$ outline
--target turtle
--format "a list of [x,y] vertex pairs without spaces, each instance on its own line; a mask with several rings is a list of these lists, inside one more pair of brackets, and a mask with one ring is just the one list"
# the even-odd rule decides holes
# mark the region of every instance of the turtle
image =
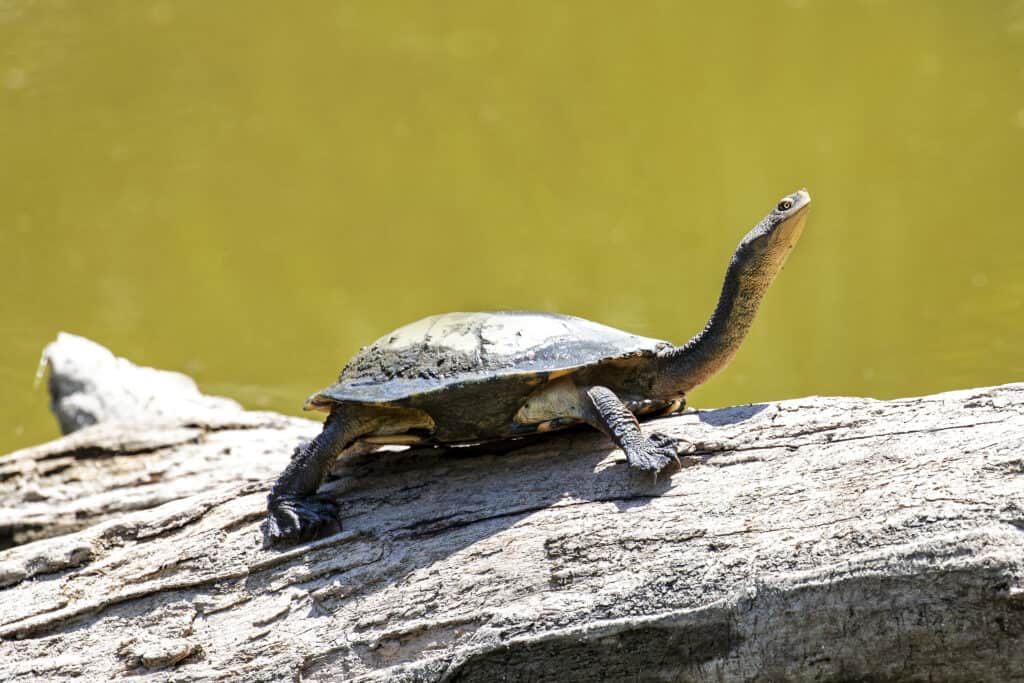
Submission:
[[805,188],[782,198],[742,239],[728,264],[719,300],[705,327],[684,345],[640,336],[571,315],[524,311],[457,312],[432,316],[399,328],[365,347],[344,366],[336,383],[309,397],[304,408],[328,413],[321,434],[297,447],[268,495],[267,517],[262,526],[264,546],[294,544],[341,529],[338,504],[331,496],[317,493],[340,453],[357,444],[425,444],[444,446],[505,440],[586,424],[604,433],[623,451],[631,468],[656,473],[677,460],[677,442],[660,432],[644,435],[637,419],[681,410],[686,394],[730,363],[751,326],[761,300],[803,232],[811,199]]

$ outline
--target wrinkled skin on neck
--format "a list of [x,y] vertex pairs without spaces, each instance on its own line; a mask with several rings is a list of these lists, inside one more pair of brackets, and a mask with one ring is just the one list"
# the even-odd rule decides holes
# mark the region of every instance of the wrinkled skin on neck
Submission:
[[804,190],[789,196],[794,202],[794,208],[786,214],[775,209],[744,237],[730,261],[716,308],[704,328],[686,344],[666,350],[660,355],[658,374],[653,393],[659,397],[679,397],[705,382],[730,362],[748,333],[763,297],[783,266],[789,253],[801,235],[809,207],[810,198]]

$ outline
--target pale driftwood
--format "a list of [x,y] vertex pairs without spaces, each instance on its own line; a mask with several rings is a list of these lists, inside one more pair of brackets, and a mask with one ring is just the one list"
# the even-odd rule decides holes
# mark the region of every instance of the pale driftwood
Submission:
[[236,421],[166,420],[158,425],[101,424],[0,462],[0,522],[12,540],[48,533],[10,517],[21,507],[37,503],[35,523],[81,529],[0,552],[0,677],[93,680],[140,672],[156,680],[586,681],[899,680],[1024,681],[1024,384],[886,402],[846,398],[811,398],[700,412],[657,421],[657,429],[696,441],[698,463],[657,481],[632,475],[602,436],[583,431],[551,438],[505,454],[418,451],[352,455],[341,463],[331,487],[341,501],[347,526],[341,534],[283,552],[261,549],[259,529],[269,478],[299,438],[316,433],[312,422],[235,412]]
[[117,357],[106,348],[86,338],[63,332],[43,350],[42,358],[50,369],[48,385],[51,399],[51,408],[62,430],[66,434],[90,425],[104,422],[153,423],[175,423],[190,422],[212,426],[231,420],[243,410],[238,403],[230,399],[202,394],[192,379],[180,373],[138,366],[125,359]]

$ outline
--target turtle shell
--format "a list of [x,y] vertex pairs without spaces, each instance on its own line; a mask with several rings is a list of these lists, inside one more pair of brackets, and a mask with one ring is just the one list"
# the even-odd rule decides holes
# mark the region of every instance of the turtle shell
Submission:
[[434,315],[398,329],[361,350],[348,362],[335,384],[307,398],[306,409],[328,411],[341,402],[421,408],[449,425],[463,424],[467,427],[456,432],[474,431],[469,425],[484,423],[495,425],[509,422],[526,396],[547,381],[568,375],[584,373],[587,381],[603,383],[616,390],[643,395],[653,378],[653,358],[657,352],[672,345],[668,342],[635,335],[569,315],[523,311],[452,312]]

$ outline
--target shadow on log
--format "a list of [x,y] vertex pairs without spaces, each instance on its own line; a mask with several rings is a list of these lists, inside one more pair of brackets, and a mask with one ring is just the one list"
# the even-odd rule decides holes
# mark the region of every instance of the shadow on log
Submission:
[[[602,435],[581,430],[537,441],[507,453],[488,448],[361,453],[342,458],[328,487],[340,500],[346,527],[340,534],[285,551],[263,550],[259,530],[267,489],[298,441],[319,431],[317,422],[244,410],[230,401],[203,397],[185,377],[160,384],[160,371],[138,368],[82,338],[63,335],[48,350],[55,409],[69,428],[88,425],[53,442],[0,457],[0,679],[102,679],[140,673],[157,680],[559,681],[1024,680],[1024,385],[1010,385],[892,401],[818,397],[684,414],[644,425],[697,443],[689,466],[658,481],[632,474]],[[161,411],[138,410],[159,400]]]

